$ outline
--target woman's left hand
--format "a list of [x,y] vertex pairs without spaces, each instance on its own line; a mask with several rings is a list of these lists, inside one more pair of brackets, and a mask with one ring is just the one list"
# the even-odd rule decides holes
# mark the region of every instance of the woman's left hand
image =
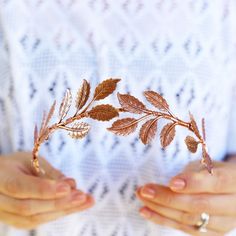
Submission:
[[214,162],[213,176],[209,174],[206,169],[199,170],[199,162],[191,162],[182,173],[174,177],[170,182],[168,187],[155,184],[148,184],[142,187],[137,190],[137,196],[145,206],[140,209],[140,214],[147,219],[157,224],[162,225],[180,230],[192,235],[202,235],[196,226],[200,219],[200,215],[204,212],[210,215],[209,223],[207,226],[207,233],[204,235],[217,236],[224,235],[228,232],[236,228],[236,163],[230,162]]

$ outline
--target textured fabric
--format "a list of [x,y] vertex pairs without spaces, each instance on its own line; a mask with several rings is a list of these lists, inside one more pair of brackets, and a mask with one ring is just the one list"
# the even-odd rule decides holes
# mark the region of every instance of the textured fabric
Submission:
[[[172,111],[184,120],[188,120],[188,110],[193,113],[199,122],[204,114],[207,127],[207,141],[211,156],[216,160],[222,160],[226,153],[236,151],[236,127],[229,129],[229,124],[235,123],[234,106],[232,89],[235,82],[235,27],[235,1],[218,0],[214,1],[206,0],[170,0],[166,1],[158,0],[48,0],[0,0],[0,149],[0,153],[8,153],[19,150],[31,150],[33,143],[32,136],[34,123],[40,121],[43,110],[49,108],[55,98],[60,101],[66,88],[71,88],[74,95],[83,78],[90,81],[93,88],[99,81],[110,77],[123,78],[118,88],[121,93],[130,92],[141,99],[143,90],[150,88],[162,93],[170,104]],[[76,179],[80,188],[91,193],[96,199],[96,206],[85,212],[72,215],[51,223],[39,227],[35,232],[35,236],[134,236],[185,235],[181,232],[152,224],[140,217],[138,211],[140,205],[134,194],[136,187],[151,182],[166,184],[170,178],[183,169],[189,162],[199,158],[200,154],[192,155],[188,152],[183,141],[188,132],[183,129],[178,129],[174,142],[165,150],[161,150],[158,137],[151,145],[145,146],[138,140],[138,133],[125,137],[117,137],[105,130],[109,123],[99,123],[88,120],[93,125],[89,136],[81,141],[71,140],[64,131],[56,133],[40,151],[54,166]],[[1,236],[29,236],[29,232],[16,230],[10,227],[3,226]],[[105,100],[118,106],[115,95]],[[159,130],[164,123],[160,121]]]

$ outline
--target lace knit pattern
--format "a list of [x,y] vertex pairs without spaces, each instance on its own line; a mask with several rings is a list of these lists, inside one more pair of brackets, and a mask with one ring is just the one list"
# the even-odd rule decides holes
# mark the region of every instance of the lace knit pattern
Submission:
[[[101,80],[111,77],[118,77],[123,79],[118,88],[121,93],[129,92],[142,99],[142,91],[150,89],[160,92],[169,102],[173,113],[188,121],[188,110],[194,114],[198,122],[204,114],[207,127],[207,141],[211,156],[216,160],[221,160],[227,152],[236,152],[236,127],[229,129],[229,125],[236,117],[232,96],[235,77],[235,57],[236,53],[235,36],[235,1],[219,0],[187,0],[183,1],[173,0],[115,0],[53,0],[49,1],[43,0],[0,0],[0,153],[8,153],[19,150],[31,150],[33,144],[32,139],[34,123],[40,121],[43,109],[48,109],[54,100],[61,100],[66,88],[71,88],[74,95],[83,78],[89,80],[93,87]],[[157,137],[151,145],[145,146],[139,141],[137,133],[126,137],[117,137],[105,130],[110,124],[88,121],[93,125],[89,136],[81,141],[71,140],[64,131],[56,133],[40,151],[54,166],[76,179],[80,188],[91,193],[96,199],[96,206],[85,212],[72,215],[40,227],[33,232],[20,231],[3,225],[1,236],[24,236],[28,235],[45,236],[129,236],[185,235],[181,232],[149,223],[139,216],[138,211],[140,205],[134,194],[136,187],[151,182],[166,184],[171,177],[183,169],[189,162],[199,158],[200,153],[193,155],[188,152],[183,141],[188,132],[179,128],[174,141],[167,150],[162,150]],[[107,99],[107,103],[118,105],[115,95]],[[164,123],[159,121],[159,130]]]

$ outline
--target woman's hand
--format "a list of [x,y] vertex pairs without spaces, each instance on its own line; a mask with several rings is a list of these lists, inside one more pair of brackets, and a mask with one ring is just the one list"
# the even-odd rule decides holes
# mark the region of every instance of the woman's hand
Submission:
[[205,235],[215,236],[224,235],[228,232],[236,228],[236,163],[232,162],[215,162],[212,176],[205,169],[199,170],[199,162],[193,162],[180,174],[174,177],[170,182],[169,187],[166,187],[154,184],[148,184],[142,187],[137,190],[137,196],[145,206],[140,209],[140,214],[147,219],[155,223],[181,230],[192,235],[203,235],[196,229],[196,224],[199,222],[201,213],[205,212],[209,214],[210,216],[209,224],[207,226],[208,231]]
[[75,181],[71,178],[67,178],[59,171],[53,168],[45,159],[41,158],[39,160],[42,168],[44,169],[46,173],[44,177],[37,176],[31,166],[31,154],[21,152],[6,156],[0,156],[0,221],[18,228],[27,229],[31,229],[36,227],[41,224],[51,221],[66,215],[84,210],[93,206],[94,202],[91,196],[76,189]]

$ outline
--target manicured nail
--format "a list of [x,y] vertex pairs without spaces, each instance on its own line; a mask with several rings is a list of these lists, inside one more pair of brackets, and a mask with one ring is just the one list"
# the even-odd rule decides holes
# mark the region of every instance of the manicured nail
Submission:
[[170,184],[170,188],[174,190],[181,190],[185,188],[186,184],[185,180],[181,179],[176,179],[172,180]]
[[135,191],[136,196],[140,191],[142,188],[143,187],[137,187]]
[[82,203],[86,201],[87,197],[85,194],[76,192],[72,195],[72,199],[71,204],[73,205],[77,205]]
[[69,184],[67,185],[70,185],[72,189],[76,189],[76,183],[74,179],[72,178],[67,177],[62,180],[65,181],[67,183]]
[[60,174],[62,175],[58,178],[62,180],[68,177],[65,176],[67,175],[62,174]]
[[150,211],[146,208],[141,208],[140,211],[140,215],[145,218],[148,219],[150,219],[152,215],[151,211]]
[[60,183],[57,185],[56,192],[56,196],[63,196],[70,191],[70,186],[68,184],[64,183]]
[[141,195],[145,198],[151,199],[155,198],[156,194],[156,191],[150,187],[143,187],[141,190]]

